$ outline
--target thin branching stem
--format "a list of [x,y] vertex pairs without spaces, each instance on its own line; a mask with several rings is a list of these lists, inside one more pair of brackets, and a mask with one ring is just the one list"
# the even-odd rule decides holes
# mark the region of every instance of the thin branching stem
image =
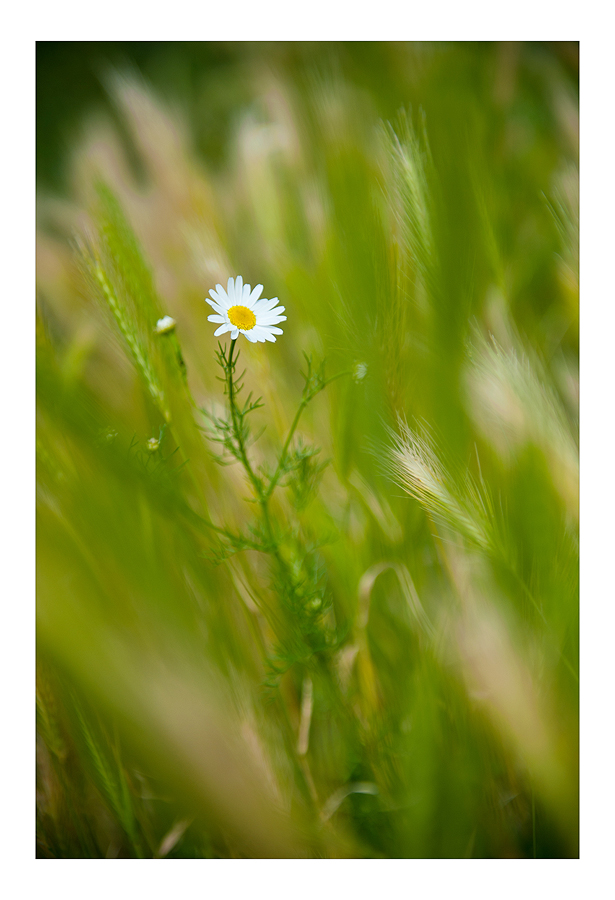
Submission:
[[275,471],[270,481],[265,493],[266,498],[270,497],[278,482],[283,470],[287,457],[289,446],[293,437],[303,411],[308,404],[309,400],[303,397],[290,428],[286,441],[283,448]]
[[315,389],[309,390],[310,368],[310,364],[308,364],[308,374],[306,377],[306,383],[301,401],[290,428],[275,471],[266,490],[265,494],[268,499],[277,485],[282,474],[287,460],[288,451],[303,411],[314,397],[329,384],[347,372],[342,372],[320,382]]

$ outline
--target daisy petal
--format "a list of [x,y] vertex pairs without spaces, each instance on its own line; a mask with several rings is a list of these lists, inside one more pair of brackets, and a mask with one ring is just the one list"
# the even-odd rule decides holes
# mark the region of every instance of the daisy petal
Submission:
[[241,302],[243,295],[243,280],[242,276],[237,276],[235,280],[235,302]]
[[209,315],[208,317],[208,321],[220,324],[226,322],[226,318],[221,315]]
[[268,332],[266,334],[266,340],[270,341],[271,342],[276,342],[276,337],[272,334]]
[[252,309],[255,314],[263,313],[268,310],[267,304],[267,300],[263,299],[253,304]]
[[277,302],[277,298],[273,300],[269,300],[263,298],[254,306],[253,310],[254,312],[265,313],[272,311],[275,306]]
[[242,332],[247,339],[251,342],[254,343],[258,340],[257,336],[253,334],[253,330],[249,330],[251,331],[244,331]]
[[234,278],[229,276],[227,284],[227,290],[226,292],[230,301],[234,301]]
[[219,336],[225,333],[231,329],[232,327],[231,325],[226,322],[219,326],[219,328],[214,332],[214,336]]
[[251,308],[253,308],[255,303],[257,302],[263,290],[263,284],[259,284],[255,286],[250,295]]
[[232,340],[236,340],[238,338],[239,334],[240,333],[238,328],[234,328],[231,332],[231,338]]
[[260,316],[258,319],[259,324],[266,326],[279,324],[279,322],[286,321],[287,317],[285,316],[277,316],[269,314],[265,316]]
[[266,326],[269,331],[274,334],[283,334],[283,330],[274,326],[270,325]]

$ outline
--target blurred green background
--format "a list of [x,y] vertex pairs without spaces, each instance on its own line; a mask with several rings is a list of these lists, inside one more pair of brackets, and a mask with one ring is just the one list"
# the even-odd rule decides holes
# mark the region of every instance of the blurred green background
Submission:
[[[575,857],[578,847],[578,43],[378,43],[38,42],[37,47],[37,585],[37,855],[44,857]],[[272,346],[238,341],[247,391],[263,396],[249,452],[257,471],[272,471],[301,397],[305,352],[342,375],[308,405],[291,446],[319,449],[303,463],[301,490],[286,481],[272,495],[270,513],[280,553],[221,549],[211,525],[259,538],[259,509],[240,465],[219,466],[206,414],[225,410],[206,292],[237,274],[286,306],[284,332]],[[173,333],[156,335],[156,320],[167,313],[178,323]],[[292,574],[294,608],[276,566]]]

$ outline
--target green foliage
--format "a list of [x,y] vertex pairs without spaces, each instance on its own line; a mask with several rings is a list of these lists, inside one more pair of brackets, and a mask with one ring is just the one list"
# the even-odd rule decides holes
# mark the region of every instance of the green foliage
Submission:
[[314,655],[325,651],[337,642],[334,631],[322,626],[330,604],[321,586],[322,574],[316,555],[318,545],[308,544],[294,523],[274,522],[269,504],[277,486],[291,486],[294,505],[300,508],[306,505],[315,487],[315,478],[324,466],[316,468],[312,460],[317,451],[300,445],[292,451],[290,447],[302,413],[308,405],[336,376],[325,379],[324,362],[315,368],[310,357],[306,356],[306,369],[301,400],[276,464],[270,472],[263,467],[257,472],[250,461],[248,453],[250,434],[248,416],[262,406],[261,399],[253,400],[250,392],[241,406],[237,399],[244,386],[245,371],[237,377],[236,369],[239,353],[235,354],[236,341],[231,341],[229,352],[219,343],[216,358],[224,374],[225,393],[228,398],[229,412],[224,418],[203,411],[215,430],[210,439],[220,443],[228,455],[240,463],[251,486],[259,512],[258,519],[247,527],[249,535],[216,529],[222,538],[214,556],[221,562],[240,550],[253,549],[269,555],[272,561],[272,589],[279,599],[280,610],[269,616],[266,606],[263,610],[277,639],[275,664],[268,663],[279,675],[298,663],[309,664]]
[[[38,855],[48,857],[575,857],[578,853],[578,158],[574,135],[577,75],[547,44],[377,44],[287,47],[264,84],[258,47],[251,47],[258,78],[233,68],[228,96],[213,80],[202,89],[222,107],[230,144],[222,167],[196,158],[189,139],[201,126],[169,109],[142,82],[116,77],[111,88],[125,138],[99,125],[74,149],[76,217],[52,198],[40,197],[37,325],[37,640]],[[215,343],[203,299],[210,286],[237,272],[280,297],[289,317],[276,344],[242,345]],[[155,327],[164,314],[176,320],[170,330]],[[206,102],[192,95],[183,113]]]

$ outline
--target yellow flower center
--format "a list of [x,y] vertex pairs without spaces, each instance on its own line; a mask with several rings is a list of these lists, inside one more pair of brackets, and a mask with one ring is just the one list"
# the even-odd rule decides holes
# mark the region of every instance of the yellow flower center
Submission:
[[231,307],[228,311],[229,321],[236,327],[243,330],[250,330],[256,325],[256,318],[253,312],[245,306],[238,305]]

